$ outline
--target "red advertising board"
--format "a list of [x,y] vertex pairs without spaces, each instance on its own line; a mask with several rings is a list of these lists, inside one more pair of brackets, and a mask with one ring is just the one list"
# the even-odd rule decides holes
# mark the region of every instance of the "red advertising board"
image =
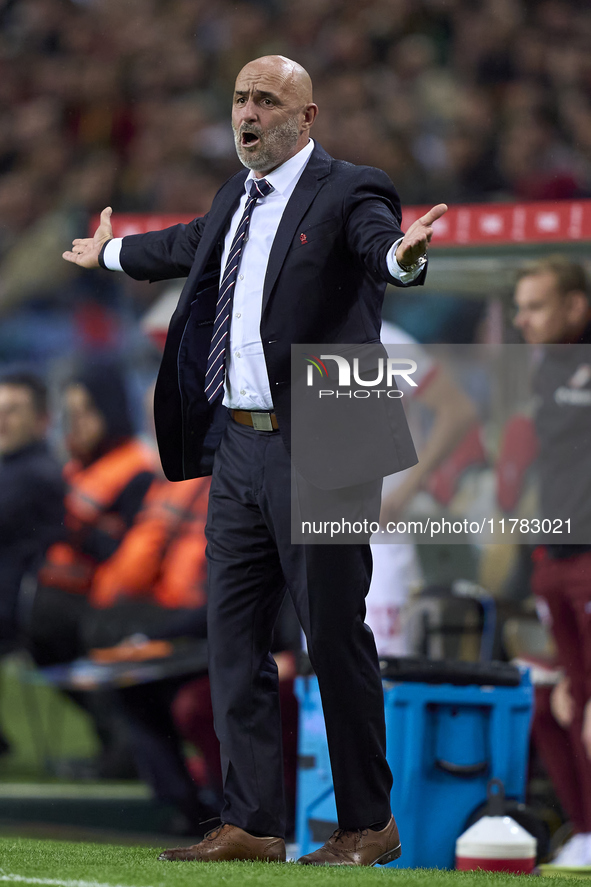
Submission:
[[[446,214],[434,224],[433,246],[446,247],[522,244],[546,242],[573,242],[591,239],[591,200],[535,202],[513,204],[495,203],[451,206]],[[403,231],[407,228],[430,207],[405,207],[403,214]]]

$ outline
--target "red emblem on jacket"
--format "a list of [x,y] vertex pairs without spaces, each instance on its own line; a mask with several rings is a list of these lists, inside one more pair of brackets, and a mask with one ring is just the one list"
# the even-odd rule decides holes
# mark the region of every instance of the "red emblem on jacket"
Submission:
[[300,235],[300,240],[302,244],[303,244],[307,243],[307,239],[306,234],[302,233]]

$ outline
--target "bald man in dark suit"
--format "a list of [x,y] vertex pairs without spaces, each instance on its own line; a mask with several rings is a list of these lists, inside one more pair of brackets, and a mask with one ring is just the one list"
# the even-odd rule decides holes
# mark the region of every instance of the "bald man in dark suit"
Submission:
[[[216,728],[221,747],[225,803],[221,815],[222,825],[192,847],[164,852],[161,859],[285,859],[281,745],[276,666],[269,652],[273,626],[286,589],[292,595],[322,694],[340,827],[321,850],[300,859],[301,864],[368,865],[387,862],[400,856],[400,840],[389,802],[392,779],[386,759],[383,695],[373,635],[364,622],[365,598],[372,573],[369,545],[292,545],[290,527],[291,343],[378,343],[385,284],[412,285],[423,283],[432,223],[447,210],[440,204],[402,234],[400,203],[392,183],[382,171],[335,160],[309,138],[317,112],[308,73],[296,63],[276,55],[250,62],[238,75],[233,100],[232,121],[238,155],[246,169],[222,185],[206,217],[159,232],[113,239],[108,208],[93,239],[78,240],[64,257],[86,267],[121,269],[138,280],[188,277],[170,326],[155,396],[156,423],[163,466],[169,479],[179,480],[212,472],[208,525],[210,675]],[[381,476],[415,463],[416,457],[402,412],[389,432],[392,446],[385,471],[369,464],[360,482],[381,484]],[[343,486],[341,475],[332,484]]]

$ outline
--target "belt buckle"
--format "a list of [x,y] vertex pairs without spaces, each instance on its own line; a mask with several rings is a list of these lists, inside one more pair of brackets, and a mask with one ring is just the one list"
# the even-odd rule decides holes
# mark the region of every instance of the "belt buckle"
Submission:
[[258,412],[252,411],[251,416],[254,430],[270,432],[273,431],[271,416],[268,412]]

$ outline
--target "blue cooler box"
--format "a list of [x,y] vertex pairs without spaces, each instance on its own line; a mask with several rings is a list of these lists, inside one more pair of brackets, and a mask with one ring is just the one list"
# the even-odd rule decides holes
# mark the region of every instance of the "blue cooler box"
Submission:
[[[506,676],[513,668],[514,686],[466,683],[467,680],[486,679],[486,667],[471,663],[448,663],[447,680],[458,680],[454,672],[459,667],[459,683],[428,683],[415,680],[421,673],[420,668],[405,681],[384,678],[384,687],[388,761],[394,778],[390,802],[401,834],[402,856],[388,867],[453,868],[456,842],[470,815],[487,800],[487,783],[492,777],[502,781],[507,799],[524,800],[530,724],[533,711],[533,691],[528,671],[499,663],[497,670]],[[324,721],[317,679],[311,676],[296,679],[296,693],[300,703],[298,784],[297,789],[296,837],[301,855],[317,849],[338,826]],[[430,680],[446,675],[446,663],[429,661],[426,676]]]

